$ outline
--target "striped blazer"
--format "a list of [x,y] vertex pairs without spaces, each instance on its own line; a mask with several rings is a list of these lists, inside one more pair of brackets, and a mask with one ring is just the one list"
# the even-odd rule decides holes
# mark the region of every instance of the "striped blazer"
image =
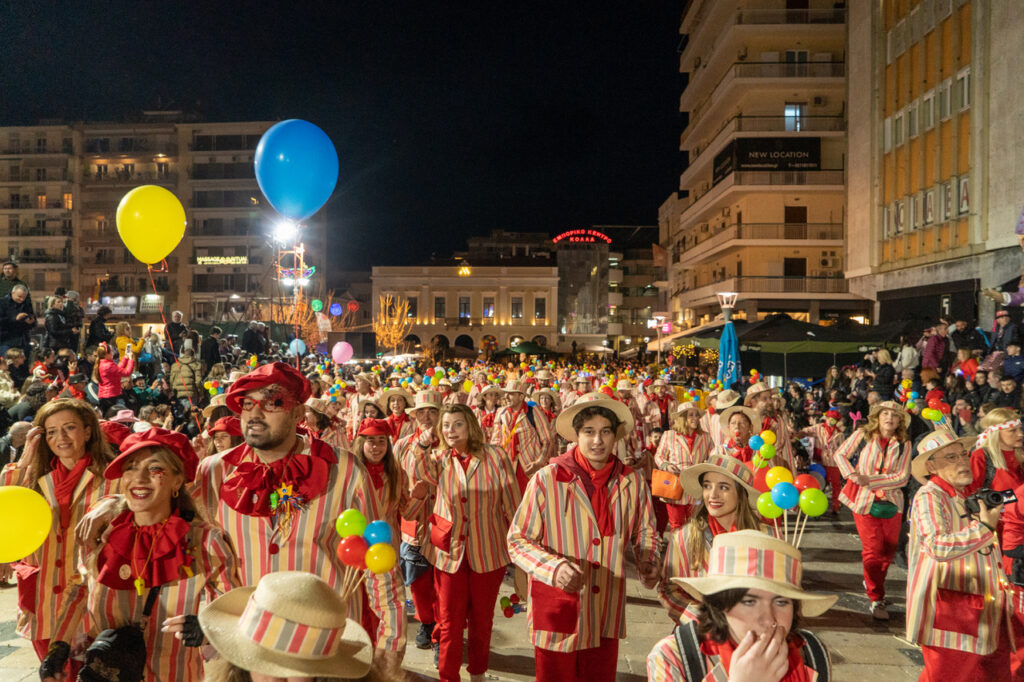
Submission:
[[498,446],[514,460],[513,465],[519,465],[523,470],[544,458],[555,435],[553,428],[540,408],[523,404],[527,410],[532,410],[533,426],[524,411],[513,412],[512,408],[507,406],[500,408],[495,419],[494,426],[490,439],[491,444]]
[[134,589],[118,590],[98,582],[96,562],[99,552],[79,553],[79,571],[53,639],[71,642],[81,626],[92,640],[103,630],[135,623],[142,625],[146,646],[145,681],[150,682],[179,681],[184,682],[199,682],[203,679],[202,650],[197,647],[187,647],[171,633],[161,633],[162,622],[168,618],[181,615],[197,615],[202,606],[239,585],[237,557],[230,541],[221,530],[207,524],[194,523],[188,539],[189,547],[195,547],[194,575],[160,586],[158,597],[148,618],[143,614],[148,591],[139,597]]
[[[709,672],[699,681],[688,681],[683,669],[682,657],[675,639],[674,632],[657,642],[647,657],[647,676],[648,682],[728,682],[729,676],[721,662],[721,656],[705,656],[705,665]],[[818,679],[818,673],[810,667],[803,665],[803,679],[814,682]]]
[[415,480],[423,480],[435,488],[433,515],[443,522],[451,522],[450,545],[447,551],[434,546],[428,539],[422,546],[422,554],[435,568],[450,573],[456,572],[465,558],[471,570],[478,573],[490,572],[506,566],[510,561],[505,540],[508,527],[520,501],[520,492],[510,458],[498,447],[485,444],[483,457],[473,457],[465,470],[449,449],[439,449],[417,461]]
[[[929,481],[915,496],[910,515],[909,565],[907,588],[906,638],[912,642],[927,646],[943,647],[981,655],[992,653],[996,648],[1001,621],[1009,616],[1010,601],[1001,587],[1005,581],[1001,563],[1001,554],[995,534],[975,520],[960,517],[965,513],[962,499],[953,497],[933,481]],[[934,623],[944,590],[976,596],[979,622],[977,636],[937,628]]]
[[843,442],[835,452],[835,462],[844,478],[848,478],[855,473],[863,474],[869,476],[870,482],[868,486],[849,486],[857,491],[851,498],[844,487],[839,500],[857,514],[868,515],[872,504],[879,499],[889,500],[902,512],[904,508],[904,497],[901,489],[909,480],[911,460],[911,442],[900,442],[894,437],[889,440],[887,449],[883,452],[877,436],[860,448],[858,460],[856,467],[850,461],[857,451],[863,438],[862,433],[859,429]]
[[[407,489],[416,476],[416,464],[419,459],[429,457],[430,451],[421,449],[417,443],[422,430],[417,426],[416,430],[408,436],[400,440],[394,445],[393,451],[403,473]],[[425,528],[422,517],[426,517],[425,510],[433,508],[433,499],[429,494],[426,499],[420,502],[421,507],[415,515],[407,510],[400,514],[399,525],[392,528],[401,527],[401,541],[416,546],[422,545]]]
[[381,392],[371,390],[368,394],[362,395],[357,392],[348,395],[347,400],[347,429],[350,442],[355,439],[358,429],[362,419],[359,408],[359,403],[364,400],[368,399],[376,401],[380,398]]
[[[335,553],[340,539],[334,526],[339,513],[349,508],[359,509],[369,520],[382,518],[364,466],[347,451],[338,453],[338,463],[330,466],[328,482],[324,494],[310,501],[288,527],[281,526],[271,517],[248,516],[239,512],[220,500],[221,483],[236,468],[224,461],[224,456],[233,449],[202,459],[197,476],[196,501],[207,517],[221,526],[232,541],[240,559],[239,573],[242,586],[254,586],[262,576],[275,571],[297,570],[313,573],[340,590],[345,567]],[[362,599],[357,598],[350,601],[350,617],[358,621],[361,617]],[[371,594],[380,578],[367,570],[365,591]],[[320,447],[330,447],[321,442],[301,436],[303,453],[308,454],[312,443]],[[239,448],[249,447],[243,443]]]
[[566,482],[556,478],[557,463],[543,468],[530,479],[508,533],[508,548],[513,561],[531,576],[531,581],[553,586],[555,568],[567,558],[583,570],[583,587],[580,596],[576,631],[570,634],[539,630],[534,627],[534,612],[537,606],[531,602],[528,612],[529,641],[536,647],[559,652],[570,652],[599,646],[601,638],[624,638],[626,634],[625,608],[626,596],[625,558],[627,547],[631,545],[637,559],[657,562],[657,539],[649,489],[639,473],[626,467],[621,476],[609,483],[609,505],[615,526],[612,536],[602,536],[588,496],[581,482],[575,477]]
[[[91,506],[106,496],[116,494],[120,491],[120,481],[109,481],[87,470],[83,474],[72,496],[70,522],[65,534],[60,531],[60,512],[56,498],[52,473],[38,479],[38,489],[51,507],[52,520],[50,533],[39,549],[20,563],[39,569],[32,579],[36,582],[33,612],[18,610],[17,633],[27,639],[51,639],[59,614],[68,598],[69,587],[77,575],[74,530]],[[19,485],[24,471],[8,465],[0,476],[0,485]]]
[[713,450],[717,449],[722,446],[723,436],[723,432],[718,415],[710,409],[701,416],[701,427],[704,432],[710,436],[713,444]]
[[814,446],[816,450],[820,450],[821,457],[823,465],[833,467],[837,466],[835,454],[844,441],[844,435],[842,429],[834,427],[830,436],[828,432],[827,425],[823,423],[818,423],[805,430],[814,440]]
[[[689,467],[706,461],[712,450],[712,443],[710,437],[703,433],[696,433],[691,450],[684,435],[671,430],[663,434],[657,450],[654,456],[654,467],[663,471],[668,464],[678,468],[680,472]],[[668,504],[687,505],[696,504],[695,500],[684,492],[683,496],[678,500],[664,500]]]

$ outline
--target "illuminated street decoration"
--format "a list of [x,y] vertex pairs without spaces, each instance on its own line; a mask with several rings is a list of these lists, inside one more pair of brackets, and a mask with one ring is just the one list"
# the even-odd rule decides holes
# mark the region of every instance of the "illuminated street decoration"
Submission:
[[611,244],[612,239],[606,235],[596,230],[590,229],[576,229],[563,232],[552,239],[555,244],[564,241],[572,243],[594,243],[601,241],[607,244]]

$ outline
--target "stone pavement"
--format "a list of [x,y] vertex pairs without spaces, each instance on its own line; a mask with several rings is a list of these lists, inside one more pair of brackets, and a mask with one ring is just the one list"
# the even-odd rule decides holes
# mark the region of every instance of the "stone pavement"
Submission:
[[[920,650],[903,640],[905,571],[895,567],[890,570],[887,586],[893,603],[889,624],[876,624],[868,612],[868,602],[863,593],[859,554],[860,546],[850,513],[845,510],[838,520],[823,518],[809,521],[802,543],[805,560],[804,583],[809,590],[840,594],[839,604],[822,617],[804,622],[806,627],[821,636],[831,652],[836,681],[840,682],[909,681],[918,679],[922,663]],[[636,580],[630,580],[628,592],[628,638],[621,642],[617,680],[635,682],[646,679],[645,658],[654,643],[670,632],[671,624],[651,591],[644,590]],[[518,614],[509,620],[496,610],[488,677],[492,680],[525,681],[534,679],[532,650],[526,638],[526,614]],[[15,589],[0,589],[0,682],[38,680],[36,658],[29,644],[14,635]],[[437,680],[431,653],[410,647],[405,660],[412,679]],[[511,582],[507,579],[501,595],[511,594]],[[410,639],[416,634],[417,623],[410,621]],[[463,669],[463,680],[469,679]]]

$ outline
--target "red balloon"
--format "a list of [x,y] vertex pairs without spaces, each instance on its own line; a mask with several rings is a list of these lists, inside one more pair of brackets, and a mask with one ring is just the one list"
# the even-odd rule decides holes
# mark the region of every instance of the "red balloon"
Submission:
[[363,536],[353,535],[343,538],[338,545],[337,554],[338,558],[347,566],[360,569],[366,569],[365,556],[369,546]]
[[756,470],[754,478],[754,488],[761,492],[770,492],[771,487],[766,480],[767,473],[771,468],[765,467]]
[[426,376],[431,377],[433,377],[435,373],[435,370],[432,366],[425,371]]
[[514,608],[511,606],[504,608],[503,613],[506,618],[512,618],[514,614]]
[[946,415],[948,415],[949,414],[951,409],[949,405],[945,403],[940,403],[939,408],[942,413]]
[[603,386],[600,388],[600,392],[608,396],[609,397],[614,397],[611,387],[607,386]]
[[514,605],[519,603],[520,599],[517,594],[513,593],[514,594],[511,594],[509,598],[511,603]]
[[933,409],[939,409],[942,402],[939,398],[933,398],[928,400],[928,406]]
[[794,482],[795,487],[801,492],[809,488],[816,488],[820,489],[817,480],[810,474],[802,474],[797,476]]

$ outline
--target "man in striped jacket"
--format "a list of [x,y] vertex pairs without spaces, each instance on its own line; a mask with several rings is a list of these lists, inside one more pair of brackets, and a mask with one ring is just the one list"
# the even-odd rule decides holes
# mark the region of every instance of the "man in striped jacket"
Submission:
[[910,517],[910,567],[907,585],[907,639],[921,645],[925,667],[921,680],[1011,680],[1011,674],[1010,615],[999,545],[995,531],[1002,509],[1002,504],[990,508],[980,499],[975,513],[968,513],[965,504],[965,489],[972,481],[969,450],[974,438],[958,438],[946,430],[937,430],[921,441],[911,471],[918,478],[932,477],[916,495]]
[[511,459],[521,491],[525,488],[527,482],[534,472],[547,463],[545,456],[554,437],[551,426],[540,407],[526,402],[526,385],[524,380],[514,380],[504,389],[509,399],[509,405],[499,408],[495,420],[490,442],[502,448]]
[[511,560],[530,575],[529,636],[535,648],[537,680],[541,682],[579,680],[590,682],[612,682],[616,676],[618,640],[625,637],[625,557],[627,545],[632,545],[643,585],[651,589],[658,584],[659,562],[650,492],[644,480],[614,456],[615,443],[633,429],[633,419],[628,407],[595,391],[582,397],[556,419],[556,432],[576,444],[531,478],[507,535]]

